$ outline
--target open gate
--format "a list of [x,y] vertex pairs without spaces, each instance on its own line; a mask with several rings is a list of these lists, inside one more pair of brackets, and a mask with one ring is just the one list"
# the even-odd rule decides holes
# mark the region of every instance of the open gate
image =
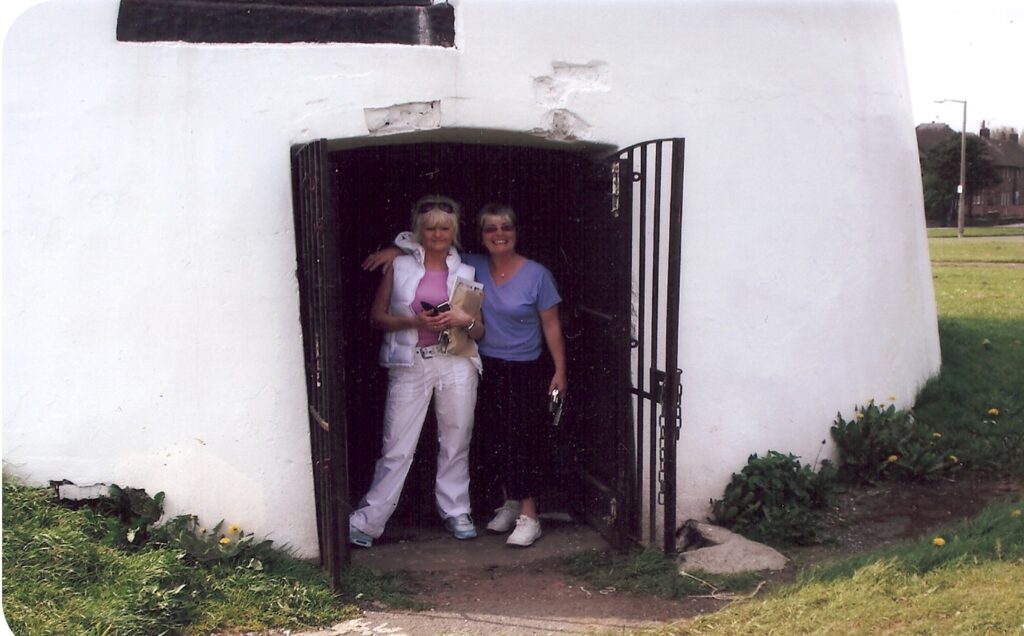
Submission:
[[[568,217],[557,235],[579,245],[562,244],[572,255],[573,300],[570,307],[573,336],[568,348],[572,386],[570,417],[574,422],[576,463],[581,474],[583,509],[587,521],[616,545],[639,543],[658,545],[667,552],[675,550],[676,510],[676,451],[680,422],[680,374],[678,360],[681,230],[684,140],[666,138],[624,148],[603,161],[567,177],[567,189],[577,192],[579,216]],[[292,148],[293,190],[300,299],[318,536],[322,565],[328,569],[335,589],[341,586],[341,572],[350,559],[348,539],[349,489],[347,406],[342,310],[344,284],[341,213],[334,186],[336,173],[322,140]]]
[[572,344],[574,386],[586,391],[578,407],[583,435],[580,452],[586,517],[617,546],[633,542],[660,545],[665,552],[675,551],[676,511],[676,452],[680,423],[680,375],[678,350],[684,139],[665,139],[641,143],[615,152],[603,174],[607,196],[582,218],[582,293],[574,314],[579,333]]
[[339,233],[341,229],[337,202],[332,195],[330,170],[323,139],[292,148],[293,195],[300,298],[300,313],[302,326],[317,525],[321,564],[329,570],[333,589],[340,589],[342,568],[349,562],[348,526],[348,507],[347,424],[344,390],[343,342],[341,325],[342,283]]

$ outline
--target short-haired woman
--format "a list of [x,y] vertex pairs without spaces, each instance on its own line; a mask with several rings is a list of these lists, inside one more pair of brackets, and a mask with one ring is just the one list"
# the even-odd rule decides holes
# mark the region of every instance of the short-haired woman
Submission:
[[[492,532],[504,533],[513,530],[506,541],[509,546],[528,547],[542,535],[535,498],[550,487],[554,442],[550,413],[547,408],[548,396],[556,390],[563,396],[567,389],[565,348],[559,318],[560,297],[553,276],[546,267],[517,253],[518,226],[515,211],[508,205],[488,204],[477,214],[478,227],[488,257],[466,257],[477,269],[478,281],[484,284],[484,315],[488,321],[488,335],[479,345],[485,371],[480,389],[479,436],[479,454],[473,462],[497,469],[497,480],[504,491],[505,501],[487,527]],[[551,361],[542,356],[545,344]]]

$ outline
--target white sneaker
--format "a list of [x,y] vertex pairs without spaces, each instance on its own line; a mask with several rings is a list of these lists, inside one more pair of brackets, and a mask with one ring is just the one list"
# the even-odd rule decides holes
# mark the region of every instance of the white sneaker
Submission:
[[518,501],[512,500],[506,500],[503,505],[495,510],[495,515],[486,527],[489,532],[498,533],[504,533],[510,531],[515,524],[520,511],[520,505]]
[[540,521],[523,515],[519,515],[517,519],[515,529],[506,541],[507,545],[522,547],[529,547],[542,535]]

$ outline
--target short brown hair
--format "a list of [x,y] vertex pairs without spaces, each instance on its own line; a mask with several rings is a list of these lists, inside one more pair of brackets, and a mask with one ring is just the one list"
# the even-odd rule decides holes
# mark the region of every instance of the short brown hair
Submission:
[[477,215],[477,221],[478,231],[482,231],[484,224],[484,217],[491,216],[505,217],[512,225],[517,227],[517,215],[510,205],[502,203],[488,203],[481,208]]

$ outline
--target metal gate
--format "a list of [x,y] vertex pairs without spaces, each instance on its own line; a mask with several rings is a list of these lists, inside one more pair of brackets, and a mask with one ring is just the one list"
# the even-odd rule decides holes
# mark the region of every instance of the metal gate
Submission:
[[321,564],[328,569],[334,589],[340,589],[342,569],[349,561],[348,526],[348,473],[343,344],[341,324],[342,286],[339,233],[341,228],[337,203],[332,195],[330,168],[323,140],[292,148],[293,201],[303,339],[317,526]]
[[[641,524],[647,543],[657,544],[660,524],[663,551],[675,551],[676,513],[676,450],[681,422],[680,408],[681,374],[678,363],[678,344],[684,139],[670,139],[646,142],[618,151],[612,179],[619,185],[619,212],[631,218],[631,280],[630,391],[634,412],[637,483],[646,493],[642,507],[647,519]],[[662,520],[656,515],[660,506],[663,513]]]
[[666,552],[675,551],[676,513],[676,452],[680,423],[680,377],[678,350],[684,139],[666,139],[640,143],[613,154],[605,173],[606,202],[583,218],[582,294],[575,315],[581,333],[572,347],[580,348],[573,365],[574,385],[588,391],[580,408],[580,420],[587,448],[581,461],[586,517],[617,546],[633,542],[658,545]]

